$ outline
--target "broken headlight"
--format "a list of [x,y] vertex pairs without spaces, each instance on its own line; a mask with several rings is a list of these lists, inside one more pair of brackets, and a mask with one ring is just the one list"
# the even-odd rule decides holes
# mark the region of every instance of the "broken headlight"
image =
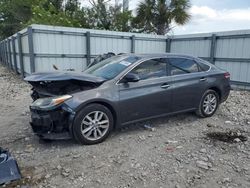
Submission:
[[31,104],[31,107],[37,108],[44,109],[52,108],[61,104],[65,101],[73,97],[70,95],[64,95],[62,96],[51,97],[45,98],[40,98],[35,101]]

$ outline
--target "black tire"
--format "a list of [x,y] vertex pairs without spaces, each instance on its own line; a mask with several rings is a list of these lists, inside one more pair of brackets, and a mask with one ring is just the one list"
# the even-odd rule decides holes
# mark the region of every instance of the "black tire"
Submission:
[[[102,105],[94,103],[95,104],[91,104],[85,107],[77,113],[73,125],[73,134],[74,138],[78,143],[83,144],[89,145],[96,144],[103,142],[109,135],[114,125],[113,119],[113,115],[112,114],[108,108]],[[108,118],[109,124],[109,125],[106,131],[103,136],[102,136],[96,140],[91,140],[87,138],[86,139],[86,135],[84,136],[82,132],[82,122],[87,115],[92,113],[96,112],[96,111],[104,113],[106,116],[104,117]]]
[[[210,89],[206,91],[203,95],[199,104],[199,107],[197,111],[196,112],[197,115],[204,118],[209,117],[210,117],[215,113],[218,108],[219,104],[219,96],[217,92],[213,90]],[[216,99],[216,105],[214,109],[211,113],[207,113],[204,109],[206,107],[203,107],[205,101],[207,96],[209,96],[207,95],[214,96]]]

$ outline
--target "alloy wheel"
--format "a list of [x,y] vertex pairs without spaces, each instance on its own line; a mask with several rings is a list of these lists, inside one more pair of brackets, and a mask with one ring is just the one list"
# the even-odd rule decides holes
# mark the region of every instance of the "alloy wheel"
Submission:
[[204,98],[203,104],[203,108],[204,112],[208,115],[212,114],[216,109],[217,105],[217,97],[214,95],[216,94],[210,93]]
[[83,136],[84,137],[88,140],[95,141],[100,139],[105,135],[109,128],[110,124],[109,118],[108,118],[107,114],[101,111],[94,111],[92,112],[91,112],[84,117],[81,124],[81,132]]

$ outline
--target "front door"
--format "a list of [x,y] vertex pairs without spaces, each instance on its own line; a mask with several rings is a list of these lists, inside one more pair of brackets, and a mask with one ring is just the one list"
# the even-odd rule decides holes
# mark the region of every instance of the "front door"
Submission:
[[119,107],[122,119],[122,123],[143,119],[164,114],[171,112],[172,100],[172,96],[171,77],[167,76],[167,64],[166,59],[162,58],[152,59],[145,61],[138,65],[130,71],[130,73],[137,74],[140,79],[138,82],[119,83],[119,94],[120,98]]

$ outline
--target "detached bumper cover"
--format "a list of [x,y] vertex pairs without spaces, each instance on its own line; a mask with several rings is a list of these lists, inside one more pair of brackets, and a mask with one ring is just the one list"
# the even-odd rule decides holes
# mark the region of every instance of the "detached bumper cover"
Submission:
[[0,148],[0,185],[5,183],[12,182],[10,181],[21,179],[21,174],[16,161],[10,154],[9,152]]
[[42,110],[34,109],[30,108],[31,114],[31,120],[30,124],[33,130],[33,132],[43,139],[53,140],[66,139],[70,139],[71,137],[71,126],[74,113],[65,107],[63,106],[59,106],[58,108],[51,110],[45,111],[47,110]]

